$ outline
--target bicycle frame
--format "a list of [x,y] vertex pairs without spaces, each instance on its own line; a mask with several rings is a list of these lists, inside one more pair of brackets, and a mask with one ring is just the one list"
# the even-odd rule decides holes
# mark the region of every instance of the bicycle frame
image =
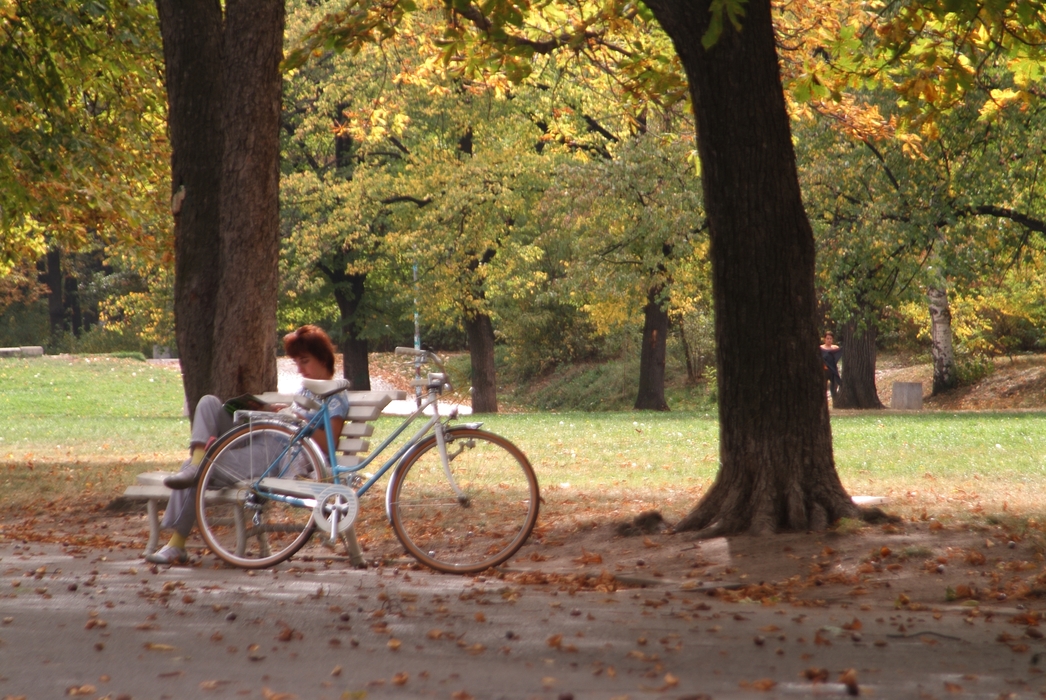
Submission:
[[359,496],[369,491],[379,479],[391,472],[385,495],[385,510],[397,538],[417,561],[446,573],[471,573],[501,564],[520,548],[536,523],[539,499],[537,479],[525,455],[508,440],[480,429],[481,423],[449,423],[458,416],[455,408],[440,415],[439,402],[443,392],[452,390],[441,359],[429,351],[396,347],[396,355],[408,354],[436,364],[441,370],[413,380],[417,405],[366,457],[355,457],[367,445],[359,440],[373,430],[350,421],[374,420],[382,395],[359,396],[359,405],[350,407],[347,424],[332,416],[332,405],[340,405],[345,380],[303,382],[311,398],[294,397],[295,404],[310,411],[308,417],[256,412],[237,413],[236,421],[250,420],[213,445],[202,467],[200,486],[194,497],[204,539],[217,556],[232,565],[259,569],[279,563],[297,553],[316,530],[322,532],[330,547],[349,532],[347,543],[355,564],[362,556],[351,533],[360,509]]
[[383,463],[371,477],[356,489],[357,496],[364,494],[383,476],[396,466],[404,456],[420,443],[430,430],[434,430],[445,470],[454,491],[460,495],[461,491],[449,472],[446,449],[438,406],[439,390],[431,385],[428,392],[416,410],[409,416],[360,463],[349,467],[337,465],[337,442],[339,438],[333,434],[329,410],[328,398],[323,400],[320,407],[312,417],[298,428],[288,444],[257,479],[252,484],[252,489],[268,498],[300,507],[315,507],[315,501],[273,492],[260,486],[261,480],[272,475],[273,468],[284,460],[290,450],[316,448],[315,444],[307,443],[313,433],[322,426],[326,437],[327,461],[331,468],[334,484],[349,485],[342,477],[359,473],[369,466],[431,406],[434,414],[390,457]]

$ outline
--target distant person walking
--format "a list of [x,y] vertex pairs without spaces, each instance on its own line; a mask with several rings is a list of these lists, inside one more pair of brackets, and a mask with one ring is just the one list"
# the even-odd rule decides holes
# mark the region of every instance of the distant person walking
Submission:
[[841,355],[841,350],[839,346],[834,343],[834,337],[833,333],[829,331],[825,335],[823,344],[819,346],[824,368],[825,376],[828,386],[830,395],[834,404],[841,381],[838,366],[838,361]]

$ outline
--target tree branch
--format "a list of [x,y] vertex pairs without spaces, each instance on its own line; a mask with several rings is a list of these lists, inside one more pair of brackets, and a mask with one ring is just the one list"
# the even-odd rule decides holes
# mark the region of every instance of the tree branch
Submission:
[[422,208],[432,203],[431,197],[426,197],[422,199],[408,195],[397,195],[380,200],[382,204],[407,203],[414,203],[418,208]]
[[[530,39],[526,37],[506,33],[503,43],[513,46],[527,47],[538,54],[547,55],[562,47],[577,43],[581,40],[599,39],[603,33],[591,32],[586,30],[576,35],[565,33],[543,40]],[[477,28],[489,35],[495,27],[493,22],[483,14],[478,7],[471,3],[466,7],[462,8],[457,6],[453,8],[454,13],[468,20]]]

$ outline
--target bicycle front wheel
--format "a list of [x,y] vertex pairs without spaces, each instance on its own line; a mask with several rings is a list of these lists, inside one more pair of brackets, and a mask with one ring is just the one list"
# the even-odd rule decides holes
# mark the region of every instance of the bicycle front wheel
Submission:
[[387,510],[396,535],[410,554],[426,565],[441,572],[465,574],[478,572],[503,563],[523,545],[536,523],[539,505],[539,491],[536,477],[526,456],[508,440],[488,432],[467,428],[453,428],[445,432],[449,470],[444,469],[435,435],[426,439],[397,467],[388,487]]
[[311,509],[273,500],[253,489],[251,485],[262,476],[288,480],[327,480],[326,463],[302,442],[291,444],[295,431],[292,427],[273,422],[242,425],[223,435],[205,456],[197,486],[196,509],[201,536],[213,553],[226,562],[239,567],[257,569],[269,567],[288,559],[304,545],[314,531]]

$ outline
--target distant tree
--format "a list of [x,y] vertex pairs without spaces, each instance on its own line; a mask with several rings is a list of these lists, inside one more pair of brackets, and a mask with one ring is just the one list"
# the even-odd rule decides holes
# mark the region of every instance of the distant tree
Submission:
[[97,320],[97,306],[84,297],[92,278],[112,260],[131,259],[144,265],[157,261],[171,242],[162,221],[161,181],[166,177],[167,144],[162,131],[164,108],[159,82],[159,37],[153,5],[133,0],[101,0],[97,2],[56,2],[52,0],[24,0],[6,5],[0,16],[0,141],[5,145],[0,151],[0,278],[25,261],[39,265],[41,283],[46,286],[52,341],[57,344],[65,333],[78,335]]
[[573,162],[560,167],[541,207],[547,214],[540,245],[557,236],[573,241],[567,287],[571,301],[589,314],[598,329],[605,331],[630,324],[641,317],[642,337],[638,392],[634,404],[635,409],[668,410],[663,387],[670,314],[680,306],[672,299],[689,297],[694,292],[676,278],[676,269],[692,257],[702,229],[699,182],[689,163],[692,141],[675,135],[646,133],[633,136],[617,147],[612,158]]

